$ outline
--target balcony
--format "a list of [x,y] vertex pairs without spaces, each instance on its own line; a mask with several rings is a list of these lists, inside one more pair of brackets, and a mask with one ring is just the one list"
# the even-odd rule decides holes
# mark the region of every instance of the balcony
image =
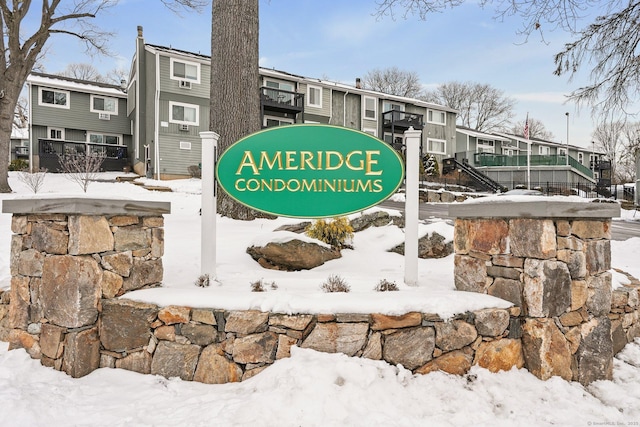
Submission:
[[38,139],[38,151],[40,168],[45,168],[52,172],[57,172],[60,168],[58,155],[71,154],[102,153],[106,156],[102,165],[102,171],[122,171],[124,167],[129,164],[128,154],[128,150],[126,146],[120,145],[102,144],[43,139]]
[[[531,166],[567,166],[567,157],[564,155],[530,155],[527,161],[527,155],[508,156],[506,155],[500,155],[488,153],[474,153],[474,165],[477,167],[494,167],[505,166],[509,167],[522,166],[527,166],[528,163]],[[569,157],[568,162],[569,166],[590,178],[594,177],[592,170],[581,164],[573,158]]]
[[15,154],[17,158],[25,158],[29,156],[29,147],[28,147],[18,146],[20,147],[15,147]]
[[392,129],[392,132],[403,132],[411,127],[412,127],[416,130],[422,130],[424,126],[423,118],[423,114],[409,113],[397,110],[392,110],[382,113],[383,123],[383,129]]
[[264,114],[265,110],[278,112],[281,113],[288,113],[297,114],[304,111],[304,94],[289,91],[266,87],[261,87],[260,91],[261,103],[261,108]]

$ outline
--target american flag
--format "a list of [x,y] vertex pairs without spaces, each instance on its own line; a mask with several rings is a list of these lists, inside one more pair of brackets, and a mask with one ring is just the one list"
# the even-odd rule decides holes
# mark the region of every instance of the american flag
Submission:
[[524,127],[524,138],[528,140],[529,138],[529,128],[528,117],[528,113],[527,115]]

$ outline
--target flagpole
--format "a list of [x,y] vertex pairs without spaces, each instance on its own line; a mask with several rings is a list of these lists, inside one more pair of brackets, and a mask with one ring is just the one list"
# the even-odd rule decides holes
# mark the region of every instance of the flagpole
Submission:
[[530,173],[530,166],[531,146],[531,142],[529,138],[529,130],[528,117],[528,113],[527,113],[524,130],[524,135],[527,145],[528,143],[527,156],[527,187],[530,191],[531,188]]

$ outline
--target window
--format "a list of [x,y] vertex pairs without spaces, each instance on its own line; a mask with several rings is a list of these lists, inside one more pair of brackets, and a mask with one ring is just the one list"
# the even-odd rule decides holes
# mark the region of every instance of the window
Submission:
[[293,124],[294,123],[293,119],[278,117],[269,116],[265,116],[264,119],[263,125],[268,128],[273,127]]
[[402,104],[385,101],[383,104],[383,112],[386,112],[394,110],[397,111],[404,111],[405,109],[404,105]]
[[578,154],[578,162],[581,164],[585,163],[584,162],[584,153],[580,152]]
[[43,88],[39,88],[39,105],[51,106],[52,107],[69,109],[70,92],[66,91],[50,89]]
[[444,140],[428,139],[427,144],[427,150],[429,153],[446,154],[446,141]]
[[377,99],[375,98],[364,96],[363,108],[364,112],[363,111],[363,116],[365,119],[376,120],[377,116]]
[[200,64],[191,62],[181,61],[173,58],[172,57],[170,61],[171,73],[171,79],[176,80],[185,81],[189,81],[195,83],[200,83]]
[[508,156],[513,156],[515,154],[515,150],[511,149],[502,148],[502,154]]
[[321,108],[322,106],[322,88],[314,86],[307,86],[307,105],[309,106]]
[[442,111],[432,110],[428,110],[427,115],[427,120],[429,123],[433,123],[437,124],[446,125],[446,113]]
[[539,146],[539,154],[542,155],[550,155],[550,147],[546,146]]
[[100,113],[107,113],[117,115],[118,113],[118,103],[117,99],[95,95],[91,95],[91,106],[90,111]]
[[170,118],[169,121],[173,123],[192,125],[199,125],[199,106],[197,105],[187,104],[169,101]]
[[565,156],[567,152],[568,151],[564,148],[559,148],[558,151],[558,155],[563,156]]
[[495,153],[494,141],[485,140],[481,139],[477,139],[477,152],[482,153]]
[[376,129],[367,128],[363,128],[363,132],[373,136],[376,137],[377,137],[377,133]]
[[65,136],[65,134],[64,129],[60,128],[53,128],[49,127],[47,131],[49,138],[49,139],[56,140],[64,140]]
[[93,143],[99,144],[120,145],[120,141],[121,139],[119,135],[108,134],[96,133],[91,133],[91,131],[88,135],[88,142]]

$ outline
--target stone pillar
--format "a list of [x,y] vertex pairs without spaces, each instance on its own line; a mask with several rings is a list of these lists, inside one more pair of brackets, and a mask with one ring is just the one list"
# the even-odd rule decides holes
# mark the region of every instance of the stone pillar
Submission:
[[609,315],[611,308],[611,262],[610,239],[611,218],[620,214],[619,205],[614,203],[589,203],[533,197],[516,201],[493,196],[492,198],[450,206],[449,214],[456,217],[454,243],[455,250],[454,275],[456,290],[486,293],[509,301],[521,309],[520,325],[511,325],[511,333],[518,332],[522,340],[526,365],[530,372],[544,380],[556,375],[585,384],[601,379],[612,379],[613,348]]
[[43,364],[63,371],[74,377],[84,376],[99,367],[101,346],[98,331],[98,318],[104,300],[120,296],[131,290],[159,286],[163,278],[162,259],[164,245],[163,214],[170,213],[170,204],[163,202],[77,198],[4,200],[2,208],[3,213],[13,213],[10,267],[11,273],[11,294],[9,310],[9,334],[10,348],[25,348],[33,358],[39,358]]

